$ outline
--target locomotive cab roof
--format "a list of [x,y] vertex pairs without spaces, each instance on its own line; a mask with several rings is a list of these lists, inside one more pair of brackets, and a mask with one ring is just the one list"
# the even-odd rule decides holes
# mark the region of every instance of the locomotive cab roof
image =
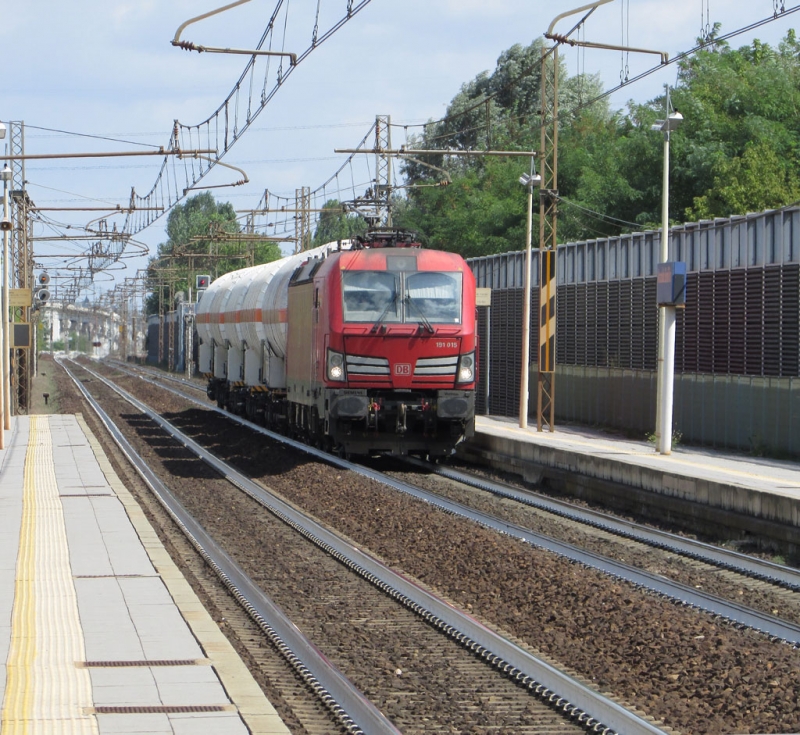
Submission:
[[412,247],[421,248],[418,235],[411,231],[402,230],[390,228],[376,228],[369,230],[365,235],[360,235],[355,238],[354,249],[375,248],[397,248]]

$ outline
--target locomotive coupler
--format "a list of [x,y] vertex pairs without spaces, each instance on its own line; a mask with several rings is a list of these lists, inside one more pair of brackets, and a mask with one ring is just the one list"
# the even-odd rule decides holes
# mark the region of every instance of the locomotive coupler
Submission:
[[398,406],[396,426],[396,433],[400,435],[405,434],[407,430],[406,417],[407,407],[405,403],[400,403]]
[[372,401],[370,404],[367,416],[367,430],[371,428],[376,435],[378,432],[378,413],[380,409],[380,404],[376,401]]
[[424,399],[422,403],[422,408],[424,424],[424,431],[423,436],[428,437],[435,436],[437,423],[436,409],[435,405]]

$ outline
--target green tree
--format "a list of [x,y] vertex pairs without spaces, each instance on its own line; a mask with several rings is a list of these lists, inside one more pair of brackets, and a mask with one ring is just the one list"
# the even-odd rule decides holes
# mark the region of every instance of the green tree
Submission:
[[[693,220],[780,207],[800,200],[800,118],[795,114],[800,102],[800,44],[792,29],[776,49],[757,40],[735,51],[723,42],[713,42],[721,28],[717,25],[712,32],[712,44],[680,64],[678,86],[671,91],[672,105],[682,113],[686,121],[671,138],[670,209],[674,220]],[[603,102],[587,105],[602,92],[597,78],[590,76],[569,77],[560,67],[558,192],[560,197],[558,231],[560,241],[587,239],[660,226],[663,135],[650,127],[665,114],[665,95],[612,114]],[[526,161],[501,161],[440,155],[402,164],[409,184],[407,198],[397,210],[396,223],[419,231],[428,245],[474,255],[524,248],[525,191],[516,181],[527,168]],[[445,120],[428,124],[423,134],[412,139],[409,148],[507,148],[539,150],[540,40],[527,47],[517,45],[500,55],[496,69],[465,83],[450,103]],[[449,174],[450,186],[440,187],[443,168]]]
[[710,51],[701,51],[682,65],[679,88],[674,93],[675,104],[685,115],[683,154],[680,160],[686,195],[681,203],[687,219],[738,214],[783,206],[797,200],[800,192],[799,154],[800,150],[800,122],[796,113],[800,98],[800,50],[794,30],[790,30],[777,50],[755,39],[751,45],[732,51],[725,43]]
[[408,202],[397,210],[394,219],[396,225],[422,234],[422,242],[428,247],[456,252],[465,257],[472,257],[484,254],[504,252],[524,247],[527,212],[527,193],[518,182],[519,176],[528,169],[528,164],[512,159],[493,159],[489,158],[481,166],[468,169],[446,186],[431,186],[421,190],[412,203]]
[[732,159],[721,161],[715,171],[714,186],[701,196],[695,197],[693,207],[687,210],[687,216],[696,219],[708,219],[723,213],[744,213],[778,207],[790,202],[800,200],[800,180],[783,166],[772,143],[768,141],[748,142],[742,155]]
[[[520,175],[528,171],[530,164],[528,158],[508,159],[426,155],[402,164],[409,183],[407,200],[394,217],[395,224],[418,231],[427,245],[472,256],[524,248],[527,214],[527,192],[518,182]],[[484,72],[462,87],[448,107],[445,120],[427,125],[422,135],[412,139],[410,148],[487,149],[538,150],[540,146],[541,69],[542,41],[537,39],[528,46],[516,45],[501,54],[493,73]],[[605,125],[610,118],[605,101],[581,108],[584,103],[599,96],[603,88],[596,76],[569,77],[562,59],[559,69],[560,83],[559,87],[560,127],[562,133],[586,115]],[[440,185],[449,174],[448,186]]]
[[339,201],[335,199],[331,199],[324,204],[318,220],[313,240],[313,246],[319,246],[333,241],[350,239],[367,231],[367,222],[357,214],[345,212]]
[[280,249],[276,243],[242,233],[233,206],[227,202],[218,204],[210,192],[203,192],[187,199],[185,203],[175,206],[169,214],[166,227],[167,241],[158,246],[157,255],[149,260],[148,273],[150,293],[146,300],[147,314],[154,314],[174,308],[169,298],[194,287],[194,275],[209,273],[215,278],[232,270],[281,258]]

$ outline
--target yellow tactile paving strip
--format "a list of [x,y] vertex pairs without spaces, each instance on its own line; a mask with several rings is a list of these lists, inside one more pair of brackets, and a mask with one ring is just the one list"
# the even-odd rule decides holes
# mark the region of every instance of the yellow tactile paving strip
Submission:
[[99,732],[95,716],[86,713],[93,704],[90,672],[75,665],[85,659],[84,644],[78,613],[77,598],[71,573],[63,513],[54,471],[51,435],[47,418],[32,416],[30,420],[30,436],[25,463],[23,487],[23,507],[9,655],[7,662],[7,681],[0,723],[1,735],[72,735],[95,734]]

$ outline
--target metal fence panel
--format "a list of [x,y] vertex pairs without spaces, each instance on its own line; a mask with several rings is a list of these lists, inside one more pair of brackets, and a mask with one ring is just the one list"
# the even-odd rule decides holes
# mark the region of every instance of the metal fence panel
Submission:
[[[762,444],[800,453],[800,419],[797,392],[800,362],[800,207],[693,223],[671,229],[670,254],[688,263],[686,307],[676,313],[675,424],[689,440],[742,448]],[[656,267],[660,245],[657,231],[562,245],[558,249],[557,329],[558,387],[556,418],[645,430],[653,425],[655,372],[657,357]],[[521,353],[521,314],[524,253],[508,253],[470,261],[479,286],[494,288],[491,314],[489,404],[492,413],[516,415]],[[538,252],[534,252],[532,267],[533,301],[538,302]],[[537,335],[538,306],[533,307],[531,335]]]

